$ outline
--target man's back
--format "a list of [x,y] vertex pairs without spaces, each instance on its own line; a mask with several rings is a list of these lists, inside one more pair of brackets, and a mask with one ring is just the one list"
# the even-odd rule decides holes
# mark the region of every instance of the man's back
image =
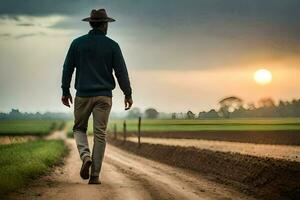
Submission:
[[71,77],[75,67],[76,68],[75,87],[77,91],[76,96],[112,96],[112,91],[115,87],[115,83],[113,75],[113,70],[114,70],[120,86],[125,96],[131,96],[131,89],[126,66],[119,46],[116,42],[109,38],[101,31],[97,29],[92,29],[89,33],[78,38],[73,41],[68,52],[64,65],[62,84],[63,92],[67,95],[69,91]]

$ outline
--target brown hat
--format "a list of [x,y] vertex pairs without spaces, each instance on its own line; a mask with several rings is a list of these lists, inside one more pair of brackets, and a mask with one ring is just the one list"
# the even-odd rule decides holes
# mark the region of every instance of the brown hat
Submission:
[[112,22],[116,21],[114,19],[107,16],[105,9],[99,9],[97,10],[93,9],[90,14],[90,17],[89,17],[82,19],[82,21],[93,22]]

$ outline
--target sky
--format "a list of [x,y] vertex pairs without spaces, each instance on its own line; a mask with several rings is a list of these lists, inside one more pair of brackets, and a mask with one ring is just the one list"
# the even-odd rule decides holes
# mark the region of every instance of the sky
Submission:
[[[29,0],[25,1],[11,0],[2,0],[0,10],[0,112],[8,112],[12,107],[28,112],[41,111],[69,112],[73,111],[60,103],[62,65],[71,41],[89,31],[89,24],[80,20],[87,17],[93,8],[105,8],[109,16],[113,17],[117,21],[109,24],[108,36],[119,43],[126,61],[133,90],[134,107],[145,109],[151,107],[164,112],[185,112],[189,110],[196,112],[218,107],[218,101],[224,97],[232,95],[238,96],[248,102],[253,102],[265,97],[271,97],[276,100],[289,100],[300,97],[299,89],[300,83],[300,28],[299,24],[300,14],[300,0],[288,0],[180,0],[118,0]],[[265,85],[260,85],[254,82],[253,75],[260,68],[268,69],[273,75],[272,83]],[[123,95],[118,85],[113,92],[113,112],[124,112]],[[70,86],[74,87],[74,80]],[[76,90],[72,89],[74,95]]]

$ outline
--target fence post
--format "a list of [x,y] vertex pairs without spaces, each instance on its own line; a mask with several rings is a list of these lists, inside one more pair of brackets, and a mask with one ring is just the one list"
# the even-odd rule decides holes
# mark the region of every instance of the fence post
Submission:
[[123,137],[124,135],[123,141],[125,144],[126,138],[126,120],[124,120],[123,127]]
[[142,146],[141,145],[140,139],[141,137],[141,116],[139,116],[138,121],[138,147]]
[[114,139],[117,139],[117,126],[115,122],[114,127]]

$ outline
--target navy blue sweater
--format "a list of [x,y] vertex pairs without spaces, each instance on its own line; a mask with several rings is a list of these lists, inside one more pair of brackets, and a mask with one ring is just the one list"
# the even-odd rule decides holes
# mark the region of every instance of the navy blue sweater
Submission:
[[74,70],[76,67],[75,83],[76,95],[84,97],[97,96],[112,96],[112,91],[115,87],[115,81],[113,75],[113,70],[120,87],[124,94],[127,98],[131,97],[132,91],[125,62],[120,48],[118,44],[110,38],[106,37],[104,33],[97,29],[89,30],[89,33],[74,40],[71,44],[63,66],[62,83],[61,89],[62,88],[64,96],[70,95],[70,84]]

